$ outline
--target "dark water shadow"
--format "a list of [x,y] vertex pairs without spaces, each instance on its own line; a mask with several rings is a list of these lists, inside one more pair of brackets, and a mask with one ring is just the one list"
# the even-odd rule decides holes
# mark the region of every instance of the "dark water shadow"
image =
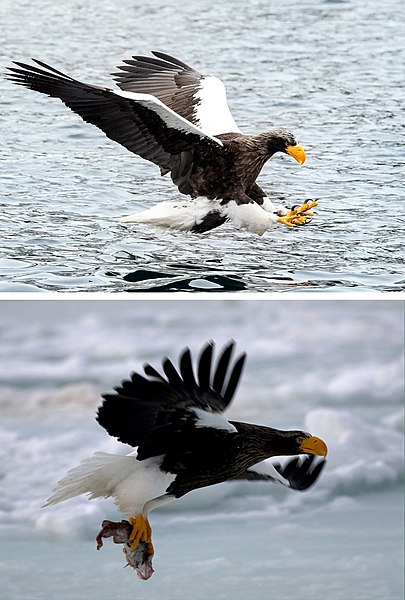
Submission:
[[[150,292],[174,292],[178,291],[199,292],[225,292],[242,291],[247,289],[247,285],[236,275],[231,276],[217,275],[208,275],[194,278],[187,278],[174,280],[165,284],[160,284],[139,288],[135,288],[128,287],[126,291],[131,292],[142,292],[146,290]],[[137,278],[137,272],[131,273],[123,278],[127,281],[141,281]],[[164,277],[171,277],[165,274]],[[151,279],[150,275],[147,279]]]

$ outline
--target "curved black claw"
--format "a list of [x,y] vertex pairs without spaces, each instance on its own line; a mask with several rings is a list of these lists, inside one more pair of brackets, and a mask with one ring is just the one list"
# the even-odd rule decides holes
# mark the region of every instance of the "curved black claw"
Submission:
[[300,491],[304,491],[313,485],[320,475],[327,461],[318,457],[314,465],[315,455],[307,455],[303,457],[295,457],[290,460],[284,465],[277,463],[273,463],[273,467],[288,481],[291,488]]

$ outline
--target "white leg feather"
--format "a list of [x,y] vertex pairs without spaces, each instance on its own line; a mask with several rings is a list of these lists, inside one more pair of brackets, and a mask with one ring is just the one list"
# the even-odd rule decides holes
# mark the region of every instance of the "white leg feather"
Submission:
[[276,223],[277,219],[277,216],[283,216],[287,214],[288,210],[284,205],[280,204],[274,204],[266,195],[263,199],[263,201],[262,208],[266,211],[273,214]]
[[202,222],[204,218],[210,211],[215,210],[232,222],[239,229],[245,229],[252,233],[262,235],[268,230],[272,228],[277,221],[277,217],[281,214],[286,214],[287,210],[281,205],[275,205],[265,196],[262,207],[255,203],[239,205],[232,201],[223,206],[219,202],[201,198],[175,202],[167,201],[154,206],[149,209],[121,218],[120,223],[142,223],[162,228],[189,231]]
[[224,213],[233,223],[237,228],[244,229],[262,236],[267,230],[272,228],[276,218],[273,219],[273,215],[265,210],[256,203],[252,203],[239,205],[234,201],[230,201],[227,205],[224,206]]

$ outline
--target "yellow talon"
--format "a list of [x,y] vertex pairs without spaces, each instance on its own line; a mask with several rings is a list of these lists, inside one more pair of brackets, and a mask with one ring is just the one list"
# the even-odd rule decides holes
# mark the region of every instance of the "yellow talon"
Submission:
[[277,220],[277,221],[286,225],[290,227],[294,227],[295,226],[294,223],[291,222],[294,217],[290,216],[286,216],[282,217],[278,217]]
[[299,214],[304,213],[308,214],[308,211],[318,205],[318,201],[314,201],[310,202],[306,201],[300,206],[289,212],[294,212],[295,214]]
[[129,519],[129,521],[132,526],[132,531],[129,537],[131,550],[135,550],[140,542],[144,542],[146,544],[149,554],[153,555],[154,552],[152,542],[152,530],[147,518],[146,518],[141,514]]
[[311,209],[318,205],[318,201],[312,201],[310,202],[306,201],[300,206],[296,208],[289,210],[287,214],[278,218],[277,221],[282,223],[290,227],[306,223],[308,218],[314,214]]

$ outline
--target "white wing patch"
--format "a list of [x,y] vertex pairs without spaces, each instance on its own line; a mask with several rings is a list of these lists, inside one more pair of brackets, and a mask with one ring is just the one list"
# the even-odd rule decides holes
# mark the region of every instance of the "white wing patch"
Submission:
[[285,486],[290,487],[288,480],[283,477],[275,468],[271,462],[267,460],[258,463],[247,469],[248,471],[268,476]]
[[233,433],[237,433],[237,429],[230,423],[219,413],[210,412],[200,409],[195,408],[193,411],[197,416],[197,420],[195,424],[195,428],[211,428],[223,430]]
[[202,130],[211,136],[225,133],[236,132],[241,133],[229,109],[226,94],[226,90],[222,81],[215,77],[210,76],[202,78],[199,88],[194,97],[198,102],[196,114],[196,120]]
[[176,129],[185,133],[190,133],[198,135],[201,138],[208,138],[220,145],[223,145],[221,141],[193,124],[179,115],[168,107],[153,95],[122,91],[118,90],[108,90],[113,93],[124,98],[142,105],[156,113],[164,122],[168,127]]

